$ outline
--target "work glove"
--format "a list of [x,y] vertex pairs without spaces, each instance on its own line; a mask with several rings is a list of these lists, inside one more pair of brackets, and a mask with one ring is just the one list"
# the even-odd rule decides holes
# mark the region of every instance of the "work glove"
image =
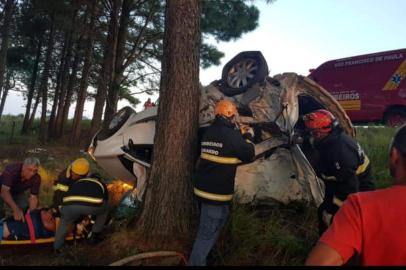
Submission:
[[247,140],[251,141],[252,142],[255,135],[253,128],[252,128],[248,126],[244,126],[240,128],[240,130],[244,139]]

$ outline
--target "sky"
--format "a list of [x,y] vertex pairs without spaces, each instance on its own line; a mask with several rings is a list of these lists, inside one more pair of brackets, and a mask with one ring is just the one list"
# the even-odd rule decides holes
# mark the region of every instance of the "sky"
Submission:
[[[323,63],[330,60],[364,54],[406,48],[406,31],[405,22],[406,0],[281,0],[277,0],[271,4],[267,4],[264,0],[253,0],[253,4],[257,6],[260,11],[259,25],[256,30],[243,35],[240,39],[230,42],[211,42],[225,53],[220,65],[200,70],[200,81],[204,85],[221,78],[222,69],[225,64],[241,51],[261,51],[267,62],[270,72],[270,76],[286,72],[294,72],[305,76],[309,75],[309,69],[316,68]],[[6,102],[4,113],[16,115],[24,112],[26,103],[20,95],[12,91]],[[84,116],[91,119],[94,104],[93,102],[86,102]],[[142,109],[142,105],[149,96],[145,95],[138,95],[141,103],[135,108],[137,112]],[[118,107],[119,109],[129,104],[120,100]],[[75,103],[71,107],[70,117],[73,117]],[[151,97],[152,101],[156,100],[157,95]]]

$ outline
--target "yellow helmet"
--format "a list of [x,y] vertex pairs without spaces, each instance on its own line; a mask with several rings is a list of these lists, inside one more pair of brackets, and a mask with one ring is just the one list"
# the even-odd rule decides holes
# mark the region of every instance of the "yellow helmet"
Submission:
[[87,175],[89,171],[89,162],[84,158],[78,158],[80,159],[76,159],[70,166],[70,170],[74,173],[80,175]]
[[224,116],[228,118],[233,116],[237,114],[237,110],[236,107],[233,102],[232,102],[228,100],[222,100],[218,102],[215,107],[215,115],[219,115]]

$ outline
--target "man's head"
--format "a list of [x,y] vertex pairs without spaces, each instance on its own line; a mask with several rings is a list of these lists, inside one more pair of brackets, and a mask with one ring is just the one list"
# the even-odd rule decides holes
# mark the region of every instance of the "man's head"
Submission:
[[69,169],[70,178],[74,180],[77,180],[84,177],[88,175],[90,166],[88,161],[84,158],[79,158],[72,162]]
[[316,141],[324,138],[330,134],[335,126],[338,124],[336,119],[332,113],[328,111],[323,109],[320,109],[303,116],[303,118],[306,128],[309,130]]
[[51,209],[42,209],[40,213],[41,215],[41,220],[44,227],[47,231],[54,232],[56,231],[56,221],[54,217]]
[[24,180],[28,180],[38,173],[38,170],[40,165],[40,161],[36,158],[26,158],[23,163],[21,174],[22,179]]
[[228,100],[221,100],[216,104],[215,109],[215,113],[216,117],[223,117],[230,121],[231,123],[235,123],[235,119],[238,114],[237,108],[236,107],[234,103]]
[[406,125],[404,125],[398,129],[394,136],[390,145],[389,163],[389,167],[391,175],[395,179],[395,183],[401,183],[406,184]]

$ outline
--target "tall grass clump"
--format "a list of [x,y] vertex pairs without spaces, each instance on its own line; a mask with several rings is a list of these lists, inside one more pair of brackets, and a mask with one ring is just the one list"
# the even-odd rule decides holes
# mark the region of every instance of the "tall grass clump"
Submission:
[[372,166],[372,174],[377,188],[383,188],[387,187],[391,185],[389,172],[388,167],[388,163],[389,145],[392,138],[396,130],[395,128],[384,127],[380,128],[373,128],[357,128],[357,139],[363,148],[365,152],[369,158]]

